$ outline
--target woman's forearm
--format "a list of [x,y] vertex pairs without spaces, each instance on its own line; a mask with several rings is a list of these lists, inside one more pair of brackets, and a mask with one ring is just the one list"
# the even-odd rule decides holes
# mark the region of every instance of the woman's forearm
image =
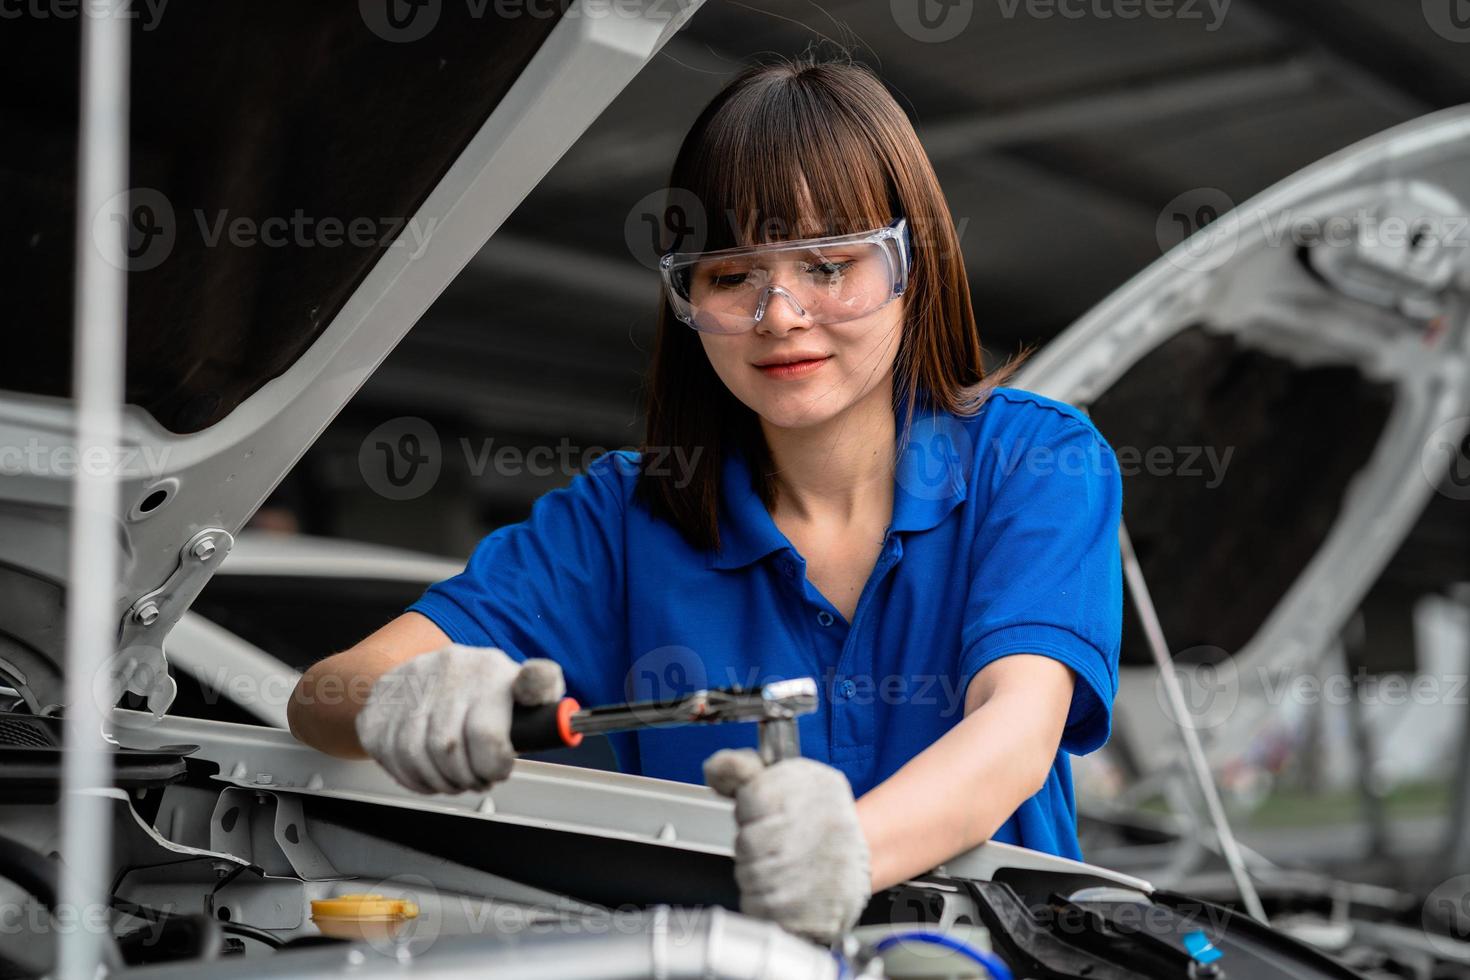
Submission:
[[345,758],[362,758],[366,755],[357,737],[356,718],[378,677],[405,661],[449,644],[451,640],[431,620],[414,611],[398,617],[348,650],[333,655],[315,664],[304,673],[292,693],[287,706],[288,724],[297,739],[328,754]]
[[1019,654],[996,661],[976,676],[967,695],[965,719],[858,801],[859,818],[870,850],[872,883],[874,892],[921,874],[990,838],[1021,804],[1040,790],[1054,761],[1071,698],[1073,681],[1071,670],[1052,658]]

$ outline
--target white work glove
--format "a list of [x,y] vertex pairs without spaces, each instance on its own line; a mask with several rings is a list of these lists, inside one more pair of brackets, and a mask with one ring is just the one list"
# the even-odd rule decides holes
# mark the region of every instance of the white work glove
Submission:
[[378,678],[354,723],[363,749],[405,787],[423,793],[452,793],[485,789],[509,776],[515,756],[510,740],[511,717],[515,704],[531,706],[556,702],[566,693],[561,667],[552,660],[536,658],[519,663],[501,650],[452,644],[403,663]]
[[859,823],[853,794],[845,776],[834,768],[806,758],[787,759],[766,767],[756,751],[726,749],[715,753],[704,764],[705,781],[718,793],[734,799],[738,829],[735,845],[735,872],[742,913],[775,922],[790,931],[829,945],[854,926],[870,898],[870,854]]

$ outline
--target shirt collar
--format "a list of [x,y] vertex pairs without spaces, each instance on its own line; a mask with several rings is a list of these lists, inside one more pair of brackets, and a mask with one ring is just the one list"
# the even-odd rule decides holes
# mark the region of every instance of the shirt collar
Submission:
[[[951,413],[920,404],[911,423],[908,443],[896,461],[893,512],[890,531],[923,531],[937,526],[967,495],[967,477],[973,455],[972,441],[962,422]],[[754,486],[748,460],[739,448],[731,445],[722,462],[719,523],[721,550],[709,554],[709,567],[736,568],[748,565],[774,552],[793,547],[774,522]],[[906,400],[895,413],[901,430],[907,406]]]
[[756,561],[773,552],[791,547],[790,542],[775,524],[756,490],[749,464],[743,452],[738,447],[730,446],[722,465],[719,510],[720,551],[709,554],[709,566],[717,568],[738,568]]

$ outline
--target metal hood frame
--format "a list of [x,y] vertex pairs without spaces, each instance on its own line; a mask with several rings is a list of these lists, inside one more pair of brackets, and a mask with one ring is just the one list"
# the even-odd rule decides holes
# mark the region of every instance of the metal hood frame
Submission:
[[[1087,408],[1097,405],[1141,360],[1191,329],[1306,366],[1348,365],[1376,384],[1392,387],[1392,406],[1376,445],[1346,486],[1326,537],[1261,623],[1219,668],[1224,717],[1180,720],[1203,728],[1213,751],[1238,746],[1269,709],[1262,689],[1308,669],[1336,639],[1431,497],[1448,458],[1435,456],[1435,446],[1463,438],[1470,407],[1470,105],[1428,115],[1362,141],[1302,170],[1205,226],[1125,284],[1028,361],[1015,384]],[[1123,670],[1118,719],[1139,749],[1167,749],[1172,722],[1157,711],[1150,718],[1127,717],[1126,705],[1157,705],[1153,669]],[[1426,243],[1365,236],[1364,217],[1371,221],[1428,222],[1438,236]],[[1337,239],[1299,240],[1292,229],[1336,229]],[[1167,625],[1163,583],[1151,583]],[[1275,490],[1287,501],[1298,488],[1285,484]],[[1176,656],[1185,642],[1169,636]]]
[[[221,785],[328,799],[346,800],[502,823],[521,824],[580,835],[636,842],[675,850],[732,857],[736,828],[732,802],[701,786],[640,776],[517,759],[511,777],[485,793],[420,795],[401,787],[375,762],[334,759],[300,743],[287,731],[262,727],[169,716],[156,722],[146,713],[121,709],[113,713],[110,737],[123,747],[157,749],[167,746],[198,746],[189,758],[215,764]],[[1138,878],[1013,845],[990,841],[949,861],[935,873],[987,881],[1000,869],[1038,870],[1089,876],[1125,888],[1151,894],[1153,886]]]
[[[119,655],[96,690],[111,703],[125,689],[144,696],[155,715],[165,711],[174,693],[163,658],[163,639],[230,549],[235,533],[436,298],[568,148],[698,8],[703,0],[591,3],[580,1],[564,13],[509,90],[418,208],[408,226],[433,229],[427,240],[402,249],[388,246],[310,347],[286,370],[263,385],[220,421],[196,433],[175,435],[134,405],[126,408],[117,469],[125,516],[115,529],[123,550],[123,569],[113,597],[119,632]],[[32,686],[32,710],[52,710],[62,698],[55,676],[62,661],[70,476],[53,468],[31,469],[0,480],[0,587],[12,636],[0,635],[0,669]],[[9,392],[0,397],[0,445],[26,446],[48,459],[62,459],[75,439],[74,405],[67,399]]]

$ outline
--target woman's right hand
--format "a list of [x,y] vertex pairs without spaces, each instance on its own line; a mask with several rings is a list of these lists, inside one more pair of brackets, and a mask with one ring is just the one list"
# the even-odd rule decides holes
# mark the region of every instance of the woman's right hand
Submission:
[[485,789],[509,776],[515,756],[510,739],[512,712],[516,705],[534,706],[555,703],[566,693],[561,667],[552,660],[536,658],[519,663],[499,649],[451,644],[405,661],[377,678],[354,723],[361,747],[405,787],[423,793],[453,793]]

